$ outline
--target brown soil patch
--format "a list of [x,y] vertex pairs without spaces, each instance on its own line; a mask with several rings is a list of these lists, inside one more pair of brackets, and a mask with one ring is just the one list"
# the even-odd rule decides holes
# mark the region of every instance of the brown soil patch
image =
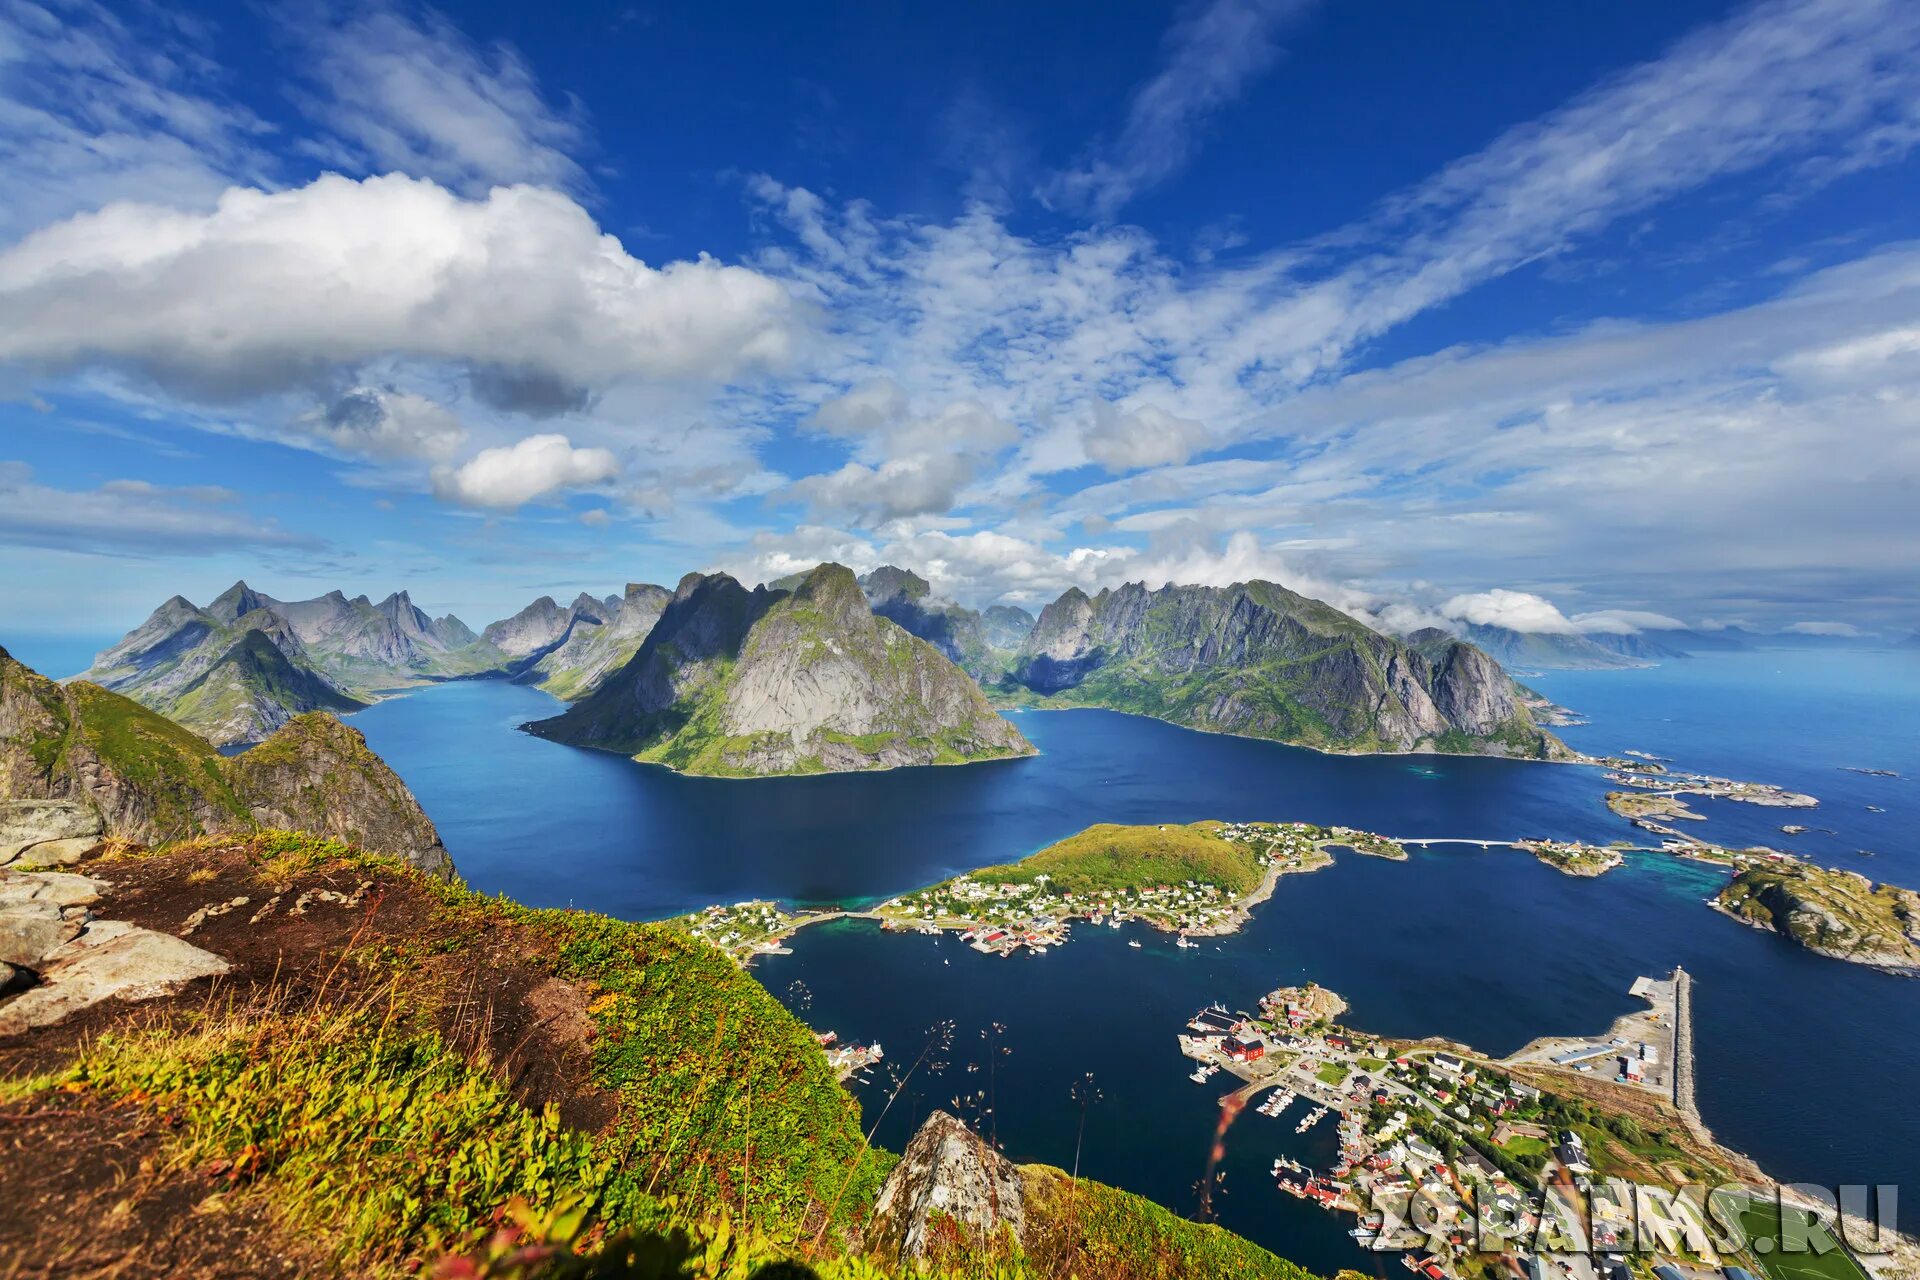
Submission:
[[54,1093],[0,1110],[0,1272],[0,1280],[46,1277],[129,1280],[180,1276],[272,1280],[328,1274],[335,1270],[325,1258],[273,1223],[258,1200],[216,1178],[169,1163],[164,1129],[134,1107],[111,1107],[87,1096]]
[[[229,960],[231,974],[190,984],[169,998],[130,1004],[109,1000],[51,1027],[0,1041],[0,1079],[61,1071],[88,1040],[113,1027],[191,1022],[207,1009],[279,1001],[377,1000],[402,970],[410,1008],[424,1008],[450,1044],[485,1057],[522,1104],[537,1111],[552,1102],[569,1128],[603,1132],[616,1118],[617,1099],[591,1083],[591,1023],[582,991],[554,976],[555,959],[541,931],[479,911],[449,912],[429,885],[405,870],[334,867],[277,878],[237,846],[89,862],[73,869],[109,883],[93,913],[177,935],[204,909],[247,901],[201,918],[187,940]],[[216,1188],[194,1174],[165,1170],[165,1132],[146,1128],[138,1113],[56,1092],[0,1112],[0,1274],[276,1276],[326,1271],[280,1252],[258,1212],[230,1195],[197,1212]]]

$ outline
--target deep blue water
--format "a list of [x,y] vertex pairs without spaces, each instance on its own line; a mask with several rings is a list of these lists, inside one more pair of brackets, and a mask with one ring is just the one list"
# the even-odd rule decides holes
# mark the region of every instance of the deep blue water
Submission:
[[[1046,957],[987,958],[945,939],[885,936],[858,922],[801,933],[791,955],[758,961],[757,975],[817,1026],[887,1044],[891,1060],[911,1061],[931,1023],[951,1019],[959,1034],[943,1074],[919,1073],[880,1131],[896,1149],[926,1109],[984,1087],[982,1028],[1001,1022],[1008,1053],[994,1069],[994,1128],[1015,1158],[1071,1165],[1078,1117],[1068,1090],[1088,1070],[1104,1096],[1087,1117],[1082,1170],[1189,1212],[1216,1118],[1215,1089],[1190,1083],[1172,1038],[1195,1007],[1213,1000],[1246,1007],[1272,986],[1312,978],[1346,995],[1354,1025],[1395,1036],[1445,1035],[1500,1054],[1539,1034],[1597,1032],[1630,1007],[1630,980],[1685,964],[1694,974],[1701,1108],[1718,1135],[1787,1180],[1896,1183],[1920,1206],[1920,984],[1821,959],[1717,916],[1701,903],[1719,884],[1711,869],[1647,855],[1597,880],[1572,880],[1513,852],[1442,851],[1399,864],[1346,855],[1316,874],[1288,878],[1244,933],[1197,951],[1177,951],[1157,936],[1087,929]],[[538,691],[491,681],[424,688],[353,717],[421,798],[470,884],[536,904],[581,906],[649,919],[757,895],[807,903],[872,901],[971,867],[1017,857],[1095,821],[1183,821],[1206,817],[1338,821],[1394,835],[1632,837],[1636,832],[1604,810],[1598,773],[1566,766],[1438,757],[1334,757],[1095,711],[1020,714],[1015,719],[1044,754],[1025,761],[883,774],[749,782],[692,779],[528,737],[514,728],[557,705]],[[1586,750],[1639,748],[1675,757],[1679,766],[1784,784],[1822,797],[1810,813],[1703,801],[1705,837],[1793,848],[1818,860],[1919,887],[1920,655],[1779,652],[1706,657],[1641,671],[1550,674],[1530,682],[1593,720],[1565,735]],[[1276,1151],[1325,1164],[1333,1145],[1331,1125],[1296,1140],[1290,1123],[1246,1114],[1229,1137],[1221,1221],[1319,1270],[1368,1264],[1338,1220],[1278,1194],[1264,1174]],[[1898,770],[1899,780],[1843,772],[1845,765]],[[1787,838],[1783,821],[1833,830]],[[882,1081],[861,1093],[877,1116]]]

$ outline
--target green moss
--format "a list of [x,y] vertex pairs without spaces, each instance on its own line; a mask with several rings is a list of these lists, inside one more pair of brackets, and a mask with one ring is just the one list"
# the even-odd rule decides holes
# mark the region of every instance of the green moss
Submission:
[[246,808],[224,778],[222,757],[203,738],[132,701],[85,681],[67,687],[78,715],[76,738],[90,748],[112,771],[151,797],[154,807],[154,827],[163,835],[188,835],[202,828],[202,814],[220,815],[244,823],[251,822]]

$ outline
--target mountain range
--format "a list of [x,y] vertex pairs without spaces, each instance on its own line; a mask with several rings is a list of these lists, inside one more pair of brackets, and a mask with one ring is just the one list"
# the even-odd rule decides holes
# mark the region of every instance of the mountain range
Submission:
[[1015,606],[994,605],[982,613],[933,596],[930,582],[909,571],[889,564],[860,577],[858,582],[874,613],[888,619],[931,644],[983,685],[1001,677],[1034,625],[1035,616]]
[[257,742],[299,713],[317,710],[345,712],[363,708],[378,691],[497,669],[502,656],[451,613],[435,620],[414,605],[404,590],[375,604],[363,595],[349,599],[337,590],[311,600],[281,601],[253,590],[242,580],[202,608],[177,595],[162,604],[139,627],[97,657],[77,678],[128,696],[222,745]]
[[557,741],[612,750],[691,773],[733,776],[825,772],[968,762],[1031,754],[1033,748],[1010,722],[996,713],[976,684],[933,645],[874,612],[851,569],[825,563],[783,586],[747,588],[726,574],[687,575],[631,660],[562,715],[528,725],[531,732]]
[[608,675],[632,658],[674,594],[657,585],[628,583],[622,595],[597,599],[583,592],[564,610],[549,596],[543,596],[511,617],[486,626],[481,638],[509,657],[507,668],[513,678],[532,683],[555,696],[569,701],[590,693]]
[[1071,589],[1045,608],[998,689],[1055,706],[1096,706],[1148,715],[1187,726],[1343,751],[1447,751],[1555,758],[1569,754],[1564,746],[1534,723],[1517,686],[1485,652],[1441,631],[1419,632],[1410,644],[1375,631],[1347,614],[1270,582],[1254,581],[1218,587],[1130,584],[1092,596]]
[[728,774],[831,771],[992,758],[1031,750],[990,705],[1105,706],[1199,727],[1342,751],[1442,750],[1553,757],[1565,750],[1533,721],[1520,693],[1486,649],[1518,665],[1634,665],[1655,655],[1651,644],[1635,653],[1484,627],[1470,634],[1481,646],[1437,630],[1400,640],[1277,584],[1256,581],[1221,587],[1127,585],[1092,596],[1070,589],[1035,618],[1009,605],[978,611],[938,597],[925,577],[889,564],[857,578],[842,566],[827,565],[750,590],[726,574],[688,575],[674,591],[642,583],[600,599],[584,592],[564,607],[547,595],[476,634],[456,617],[429,618],[400,591],[377,604],[336,591],[309,601],[279,601],[238,583],[202,609],[176,595],[79,677],[123,693],[222,744],[253,743],[305,710],[352,711],[386,691],[437,679],[487,677],[529,682],[575,705],[533,729],[555,740],[610,749],[689,771]]

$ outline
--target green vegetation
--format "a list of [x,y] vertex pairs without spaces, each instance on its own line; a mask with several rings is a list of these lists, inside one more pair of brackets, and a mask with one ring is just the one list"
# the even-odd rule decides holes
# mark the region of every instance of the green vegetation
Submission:
[[[1736,1210],[1743,1235],[1750,1241],[1765,1239],[1776,1243],[1770,1250],[1753,1252],[1753,1259],[1769,1280],[1868,1280],[1865,1272],[1825,1227],[1803,1212],[1789,1210],[1784,1223],[1779,1201],[1759,1197],[1744,1199]],[[1792,1247],[1779,1247],[1784,1240]]]
[[1097,824],[1041,850],[1014,864],[987,867],[972,874],[974,880],[990,884],[1027,882],[1044,873],[1055,893],[1087,894],[1181,884],[1189,880],[1217,886],[1236,896],[1248,894],[1260,884],[1263,875],[1259,856],[1250,845],[1224,836],[1225,823],[1206,821],[1185,825],[1142,825]]
[[1348,1065],[1342,1062],[1330,1062],[1323,1065],[1316,1073],[1317,1078],[1323,1083],[1332,1086],[1338,1086],[1344,1082],[1350,1071]]
[[[1093,1277],[1132,1280],[1185,1280],[1189,1277],[1231,1277],[1242,1280],[1312,1280],[1311,1273],[1219,1227],[1186,1220],[1141,1197],[1095,1182],[1071,1180],[1064,1172],[1040,1165],[1021,1168],[1029,1194],[1030,1242],[1027,1252],[1036,1275]],[[1072,1254],[1063,1244],[1079,1244]]]
[[65,752],[70,758],[76,746],[89,750],[117,776],[152,798],[152,828],[163,836],[183,836],[205,828],[209,819],[248,822],[247,810],[225,779],[222,756],[201,737],[131,700],[83,681],[66,687],[75,712],[73,731]]

